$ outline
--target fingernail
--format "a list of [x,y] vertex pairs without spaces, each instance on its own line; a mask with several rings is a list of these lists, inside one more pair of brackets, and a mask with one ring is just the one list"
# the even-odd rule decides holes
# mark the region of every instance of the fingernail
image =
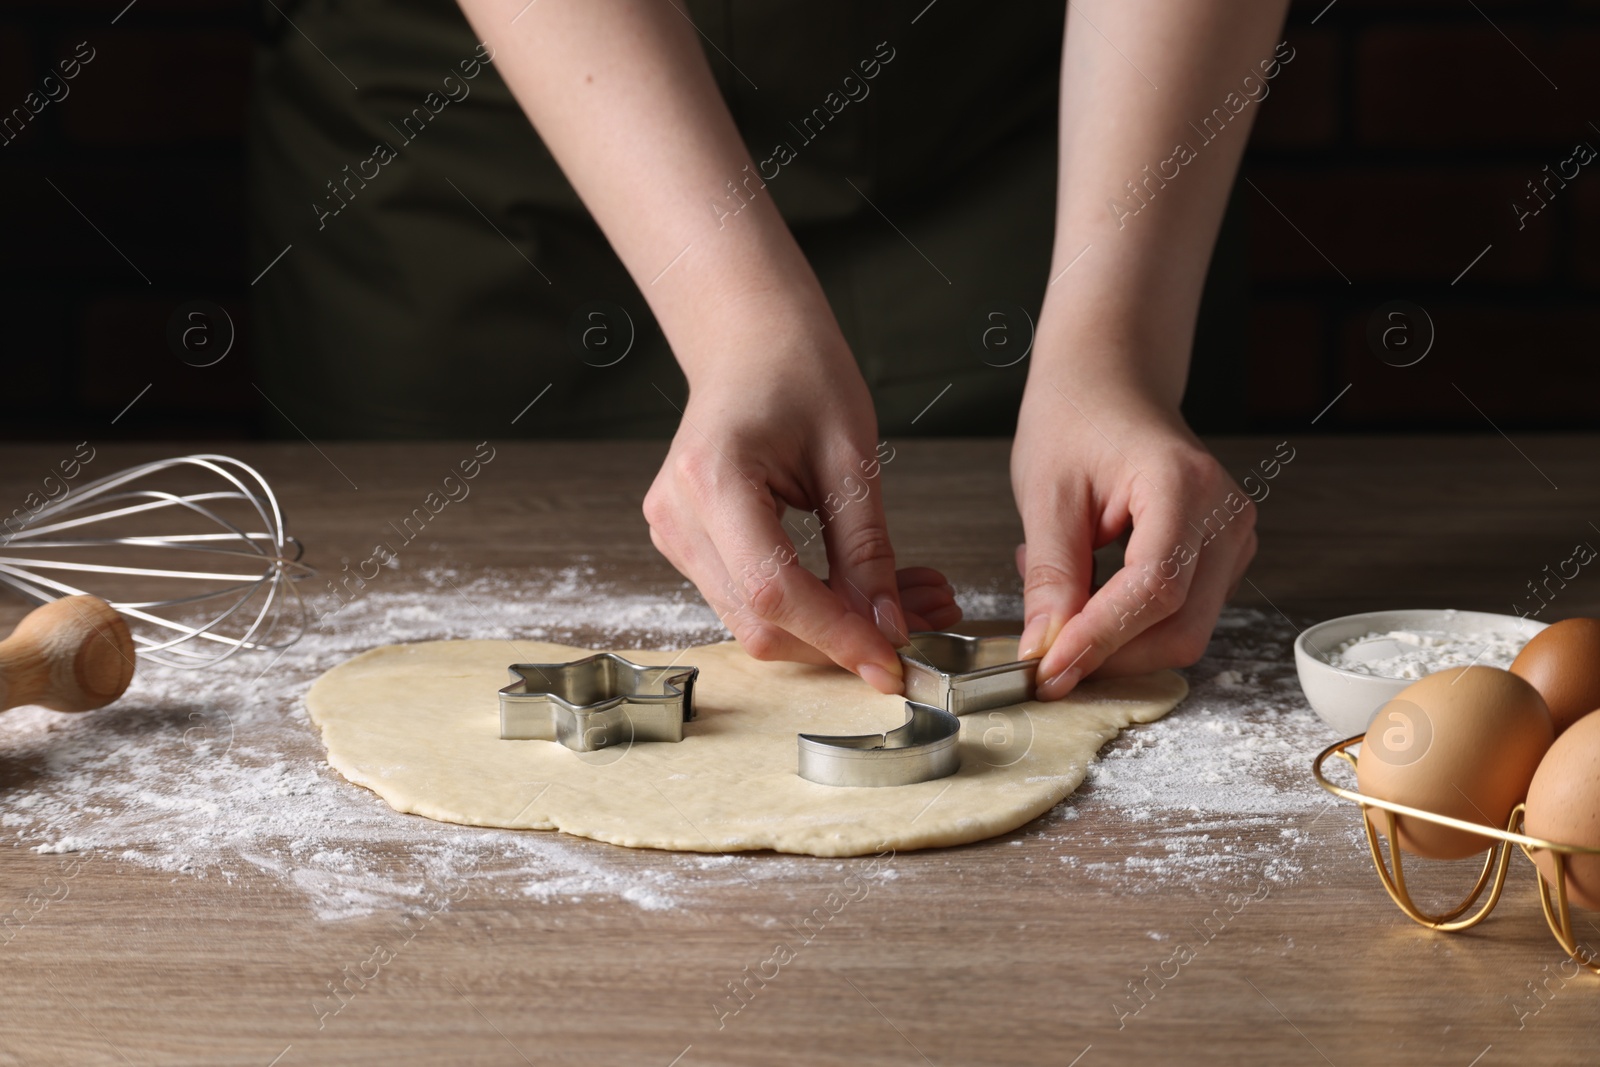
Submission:
[[886,694],[900,694],[903,690],[903,677],[892,674],[879,665],[871,663],[867,663],[859,666],[856,673],[865,681],[875,689]]
[[907,630],[903,615],[895,599],[887,594],[881,594],[874,602],[875,621],[880,631],[894,646],[899,647],[907,642]]
[[1070,667],[1055,675],[1037,687],[1037,695],[1045,699],[1055,699],[1064,695],[1072,689],[1082,677],[1082,671],[1075,667]]
[[1041,657],[1048,647],[1052,617],[1048,613],[1036,615],[1028,622],[1019,642],[1019,658],[1024,660]]

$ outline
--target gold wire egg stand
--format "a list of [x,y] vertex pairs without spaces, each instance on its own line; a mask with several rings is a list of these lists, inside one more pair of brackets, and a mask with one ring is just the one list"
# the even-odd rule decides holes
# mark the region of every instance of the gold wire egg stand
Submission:
[[[1499,901],[1505,885],[1513,845],[1519,847],[1532,863],[1535,851],[1547,851],[1554,857],[1556,874],[1553,888],[1536,865],[1534,871],[1538,883],[1541,906],[1547,923],[1556,940],[1577,964],[1600,976],[1600,958],[1574,938],[1566,884],[1566,855],[1600,855],[1600,848],[1566,845],[1522,834],[1524,805],[1515,805],[1503,830],[1367,796],[1329,781],[1322,771],[1325,761],[1335,755],[1356,769],[1358,757],[1347,750],[1365,740],[1363,734],[1339,742],[1323,750],[1313,762],[1313,773],[1319,785],[1334,796],[1357,803],[1362,808],[1363,826],[1373,864],[1388,894],[1407,916],[1429,929],[1451,932],[1467,929],[1484,920]],[[1475,885],[1460,903],[1446,912],[1430,915],[1415,904],[1406,885],[1397,834],[1397,818],[1401,815],[1496,840],[1487,852]],[[1390,865],[1385,863],[1374,822],[1380,812],[1389,845]],[[1488,889],[1488,896],[1471,914],[1467,914]]]

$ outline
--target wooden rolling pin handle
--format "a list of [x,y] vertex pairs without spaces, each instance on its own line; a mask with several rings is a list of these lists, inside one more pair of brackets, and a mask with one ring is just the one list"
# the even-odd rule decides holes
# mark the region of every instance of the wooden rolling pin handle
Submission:
[[132,680],[135,664],[135,646],[126,621],[108,603],[91,595],[70,596],[41,606],[26,616],[7,639],[0,643],[0,711],[23,705],[39,705],[60,711],[79,712],[100,708],[120,697]]

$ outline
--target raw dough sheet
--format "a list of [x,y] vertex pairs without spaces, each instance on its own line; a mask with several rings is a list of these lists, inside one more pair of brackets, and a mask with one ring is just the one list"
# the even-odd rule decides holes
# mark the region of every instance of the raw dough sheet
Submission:
[[533,641],[475,640],[385,646],[363,653],[319,677],[306,697],[311,717],[320,728],[330,764],[352,782],[375,791],[395,810],[446,822],[517,829],[552,829],[625,846],[703,852],[765,849],[831,857],[964,844],[1006,833],[1046,812],[1078,787],[1098,749],[1127,725],[1159,719],[1185,698],[1188,684],[1173,672],[1084,684],[1062,702],[1033,702],[962,717],[960,771],[942,780],[890,788],[840,788],[809,783],[796,774],[796,733],[857,734],[887,730],[905,722],[904,698],[878,694],[843,669],[755,661],[732,642],[673,652],[621,650],[620,654],[640,664],[680,664],[701,668],[694,692],[698,715],[680,743],[646,743],[581,754],[553,742],[500,740],[497,690],[507,684],[510,663],[571,661],[592,651]]

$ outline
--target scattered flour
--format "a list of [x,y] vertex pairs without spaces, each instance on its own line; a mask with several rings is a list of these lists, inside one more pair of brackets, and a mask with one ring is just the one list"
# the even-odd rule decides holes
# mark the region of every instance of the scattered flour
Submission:
[[[1054,817],[1039,824],[1066,861],[1103,874],[1120,889],[1140,891],[1182,880],[1248,887],[1263,879],[1280,883],[1296,880],[1307,868],[1301,851],[1312,845],[1304,830],[1333,808],[1333,799],[1316,786],[1310,774],[1311,758],[1337,737],[1307,709],[1290,653],[1296,631],[1277,614],[1235,607],[1224,612],[1204,660],[1187,671],[1192,694],[1164,719],[1123,732],[1090,767],[1085,786],[1063,803],[1067,812],[1082,812],[1077,825],[1060,825]],[[1122,850],[1120,858],[1086,856],[1085,837],[1106,849]],[[1124,826],[1129,822],[1149,829],[1130,849]]]
[[[73,716],[28,707],[0,716],[0,846],[46,853],[93,851],[184,878],[267,879],[302,895],[315,915],[328,921],[410,906],[471,877],[477,890],[551,903],[611,897],[651,911],[688,905],[709,878],[732,884],[801,878],[821,862],[801,857],[742,858],[616,849],[555,834],[460,827],[398,814],[330,769],[303,705],[304,693],[319,673],[378,643],[503,636],[603,646],[674,647],[723,639],[725,632],[689,586],[664,596],[618,592],[590,562],[536,578],[466,577],[446,567],[423,572],[430,590],[368,593],[332,616],[279,658],[239,656],[217,671],[185,672],[143,664],[129,692],[111,709]],[[1251,611],[1231,611],[1222,619],[1210,656],[1188,672],[1194,693],[1174,714],[1113,741],[1080,793],[1018,833],[1040,838],[1083,876],[1134,891],[1167,881],[1237,882],[1258,872],[1282,881],[1300,874],[1303,834],[1281,835],[1324,810],[1324,796],[1306,773],[1310,757],[1330,739],[1297,692],[1288,650],[1294,633],[1283,620]],[[957,594],[970,618],[1016,618],[1022,605],[1013,593],[979,589]],[[1129,850],[1129,820],[1142,832]]]

